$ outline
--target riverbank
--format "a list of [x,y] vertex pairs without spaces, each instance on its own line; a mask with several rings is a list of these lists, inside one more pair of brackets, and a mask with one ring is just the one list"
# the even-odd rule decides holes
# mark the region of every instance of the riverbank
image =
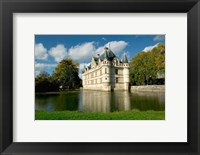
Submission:
[[165,120],[165,112],[163,111],[139,111],[135,110],[131,111],[115,112],[108,113],[92,112],[88,112],[70,111],[62,111],[48,112],[41,110],[36,110],[35,113],[35,120]]
[[131,86],[131,92],[165,92],[165,85],[143,85],[141,86]]
[[57,94],[65,94],[71,92],[75,92],[80,90],[82,89],[73,89],[69,90],[59,91],[45,92],[35,92],[36,95],[43,95],[48,94],[46,95]]

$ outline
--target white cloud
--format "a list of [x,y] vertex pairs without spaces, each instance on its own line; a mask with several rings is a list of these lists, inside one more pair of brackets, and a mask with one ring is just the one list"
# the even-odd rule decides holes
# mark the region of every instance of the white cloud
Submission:
[[57,64],[50,64],[40,63],[36,63],[35,65],[35,69],[39,69],[39,70],[47,68],[55,67]]
[[112,41],[110,42],[109,42],[103,46],[102,46],[97,49],[96,49],[95,53],[101,54],[105,51],[104,50],[105,45],[106,47],[110,47],[113,52],[117,55],[122,52],[123,52],[123,50],[127,47],[128,43],[124,41]]
[[77,61],[82,61],[82,62],[90,60],[92,55],[93,55],[93,53],[95,50],[94,42],[88,42],[78,45],[75,46],[70,48],[68,51],[68,56],[74,60]]
[[153,48],[158,46],[158,44],[155,45],[151,46],[149,46],[144,48],[143,51],[148,52],[152,50]]
[[41,72],[46,71],[46,72],[50,69],[56,67],[57,64],[52,64],[38,63],[36,61],[35,66],[35,76],[39,75]]
[[84,67],[84,65],[87,66],[89,64],[87,63],[80,63],[79,66],[79,70],[82,71]]
[[80,63],[79,66],[79,76],[82,80],[82,72],[85,64],[85,66],[87,66],[90,64],[86,63]]
[[96,56],[98,54],[102,54],[104,51],[104,46],[100,46],[102,47],[97,48],[94,53],[96,53]]
[[35,47],[35,59],[42,60],[46,60],[48,58],[47,49],[44,47],[42,43],[38,43],[40,44],[36,44]]
[[53,57],[56,62],[60,62],[62,60],[67,57],[67,50],[64,45],[60,44],[57,45],[57,46],[50,49],[48,53],[49,53],[49,55]]
[[165,35],[158,35],[156,36],[155,36],[153,40],[156,41],[163,41],[165,39]]
[[60,44],[55,47],[51,48],[48,53],[51,56],[55,59],[56,62],[60,62],[63,59],[67,57],[72,58],[74,61],[81,62],[81,63],[90,61],[92,56],[94,55],[101,54],[104,52],[104,48],[105,46],[110,47],[113,52],[117,55],[125,49],[128,44],[127,42],[123,41],[112,41],[110,42],[109,42],[103,46],[96,48],[96,42],[88,42],[74,46],[70,47],[67,52],[67,49],[63,46],[65,45]]
[[40,73],[40,71],[35,70],[35,77],[39,75]]
[[117,55],[121,52],[123,52],[123,50],[127,47],[128,43],[124,41],[113,41],[106,44],[107,48],[108,47],[110,46],[111,50]]

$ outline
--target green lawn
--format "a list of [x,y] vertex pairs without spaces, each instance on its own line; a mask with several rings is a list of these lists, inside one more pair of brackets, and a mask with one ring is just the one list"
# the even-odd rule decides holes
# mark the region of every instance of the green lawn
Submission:
[[104,113],[92,112],[88,113],[90,112],[69,111],[62,111],[52,112],[48,112],[41,110],[36,110],[35,113],[35,120],[165,120],[165,112],[163,111],[136,111],[120,112]]

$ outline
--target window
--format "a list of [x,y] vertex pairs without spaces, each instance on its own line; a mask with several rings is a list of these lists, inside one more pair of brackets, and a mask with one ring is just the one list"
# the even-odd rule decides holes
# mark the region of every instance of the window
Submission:
[[107,80],[107,78],[104,79]]
[[118,74],[118,69],[115,69],[115,74]]
[[116,83],[118,83],[118,78],[116,78]]
[[105,68],[105,73],[107,73],[107,68]]

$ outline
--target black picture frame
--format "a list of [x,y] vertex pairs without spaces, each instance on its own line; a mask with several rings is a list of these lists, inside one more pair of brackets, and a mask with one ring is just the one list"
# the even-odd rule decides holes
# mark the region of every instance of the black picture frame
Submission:
[[[191,154],[200,154],[200,107],[199,98],[200,80],[198,80],[200,77],[200,56],[199,52],[200,46],[199,42],[200,32],[200,2],[197,0],[81,0],[4,0],[0,0],[0,79],[0,150],[1,154],[80,154],[134,154],[138,155],[149,154],[181,154],[186,155]],[[13,142],[13,63],[13,13],[50,13],[48,12],[55,13],[78,12],[87,12],[91,13],[98,12],[121,13],[129,12],[144,13],[187,13],[188,23],[188,27],[187,31],[188,37],[187,41],[188,45],[187,53],[188,55],[188,62],[187,66],[188,72],[187,77],[188,81],[187,85],[188,91],[188,143],[120,143],[122,142],[114,143],[57,143],[53,142],[49,143],[19,143]]]

